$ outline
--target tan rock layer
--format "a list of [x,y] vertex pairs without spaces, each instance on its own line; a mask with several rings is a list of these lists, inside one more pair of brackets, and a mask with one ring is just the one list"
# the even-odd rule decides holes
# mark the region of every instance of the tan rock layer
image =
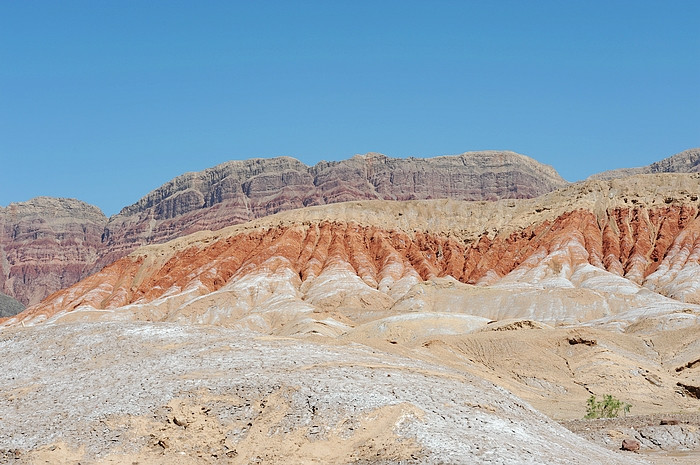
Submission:
[[263,227],[240,227],[213,233],[205,233],[159,246],[145,248],[138,253],[120,260],[68,289],[54,294],[42,303],[27,310],[23,316],[49,315],[87,305],[97,309],[111,309],[134,303],[145,303],[195,287],[202,294],[217,290],[230,281],[260,270],[273,272],[289,268],[303,281],[318,276],[328,267],[348,265],[368,286],[376,288],[386,276],[395,282],[410,273],[416,273],[423,280],[450,275],[461,282],[473,284],[489,283],[515,270],[537,267],[542,259],[573,241],[584,246],[571,250],[565,258],[572,266],[589,263],[642,284],[659,266],[672,250],[696,250],[700,230],[697,207],[688,205],[666,205],[655,207],[620,207],[609,209],[602,218],[587,209],[572,211],[513,232],[499,233],[492,237],[486,231],[475,239],[465,240],[445,232],[405,231],[342,221],[305,222]]
[[311,167],[289,157],[228,162],[198,173],[188,173],[172,180],[107,220],[97,208],[75,200],[40,198],[0,208],[0,290],[26,304],[35,304],[54,291],[64,288],[126,255],[141,245],[159,243],[203,230],[215,230],[290,209],[348,201],[376,199],[398,200],[444,198],[471,200],[534,197],[568,184],[551,168],[517,153],[488,151],[423,159],[400,159],[372,153],[337,162],[323,162]]

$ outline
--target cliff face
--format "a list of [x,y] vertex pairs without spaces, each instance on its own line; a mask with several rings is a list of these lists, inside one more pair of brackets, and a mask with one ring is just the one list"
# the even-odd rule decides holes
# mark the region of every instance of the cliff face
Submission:
[[[202,233],[163,244],[145,247],[24,313],[35,317],[78,309],[122,309],[138,318],[239,321],[251,312],[280,311],[288,304],[283,320],[302,310],[336,311],[345,308],[383,309],[397,314],[431,304],[441,293],[429,298],[420,283],[449,277],[458,286],[441,292],[466,312],[489,319],[532,318],[552,324],[579,322],[615,317],[618,313],[678,310],[700,303],[698,197],[692,193],[700,191],[700,176],[687,175],[644,175],[619,181],[593,181],[575,185],[535,199],[491,202],[434,201],[392,202],[357,202],[315,207],[281,214],[213,233]],[[269,324],[285,326],[279,320]]]
[[428,159],[396,159],[373,153],[338,162],[322,162],[312,167],[289,157],[228,162],[197,173],[187,173],[172,180],[107,220],[97,208],[74,200],[41,198],[0,209],[2,268],[0,290],[26,304],[35,304],[51,293],[71,285],[83,277],[119,259],[141,245],[158,243],[203,230],[215,230],[290,209],[348,201],[376,199],[400,200],[446,198],[465,200],[494,200],[502,198],[528,198],[540,195],[567,184],[552,168],[513,152],[472,152],[456,156],[445,156]]
[[0,210],[0,291],[26,304],[36,304],[49,294],[77,282],[88,274],[89,266],[95,262],[101,243],[101,239],[107,219],[98,208],[77,200],[40,197],[26,202],[14,203]]
[[639,174],[666,173],[689,173],[700,172],[700,148],[694,148],[679,153],[662,160],[643,167],[629,168],[625,168],[607,171],[593,175],[588,179],[597,179],[601,180],[619,178]]
[[290,209],[348,201],[377,199],[400,200],[447,198],[462,200],[494,200],[504,198],[532,198],[568,184],[552,168],[513,152],[472,152],[456,156],[445,156],[428,159],[399,159],[373,153],[338,162],[323,162],[311,167],[289,157],[228,162],[198,173],[188,173],[172,180],[110,219],[105,231],[105,243],[95,269],[99,269],[144,244],[158,243],[201,230],[215,230]]

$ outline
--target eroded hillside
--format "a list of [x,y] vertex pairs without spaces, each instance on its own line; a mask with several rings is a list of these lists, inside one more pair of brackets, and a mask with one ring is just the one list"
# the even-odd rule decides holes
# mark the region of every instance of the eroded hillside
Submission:
[[215,230],[287,210],[347,201],[375,199],[398,200],[444,198],[468,200],[535,197],[567,184],[552,168],[523,155],[510,152],[485,151],[422,159],[400,159],[372,153],[336,162],[322,162],[310,167],[291,157],[232,161],[195,173],[187,173],[168,182],[108,219],[95,207],[73,199],[38,198],[0,208],[0,290],[27,305],[36,304],[51,293],[69,286],[129,253],[141,245],[158,243],[203,230]]
[[[634,415],[696,411],[700,404],[700,326],[698,246],[700,174],[664,174],[579,183],[535,199],[465,202],[449,200],[348,202],[286,212],[213,232],[204,231],[162,244],[146,246],[3,323],[1,345],[22,354],[1,385],[10,409],[4,416],[33,434],[19,441],[17,434],[8,433],[23,460],[91,460],[102,464],[127,460],[177,464],[182,452],[189,461],[238,463],[318,460],[328,463],[443,463],[579,463],[580,456],[608,463],[640,463],[644,461],[582,443],[528,406],[558,420],[582,418],[588,396],[612,394],[632,404]],[[63,398],[48,409],[56,414],[82,419],[60,430],[28,426],[34,417],[26,410],[28,395],[32,406]],[[600,436],[604,446],[619,449],[618,438],[638,432],[616,426]],[[97,382],[95,377],[111,378],[121,364],[125,374],[114,388]],[[700,441],[697,425],[687,424],[682,445]],[[659,450],[664,441],[643,439],[646,450]],[[84,434],[98,423],[106,426],[91,440]],[[581,455],[556,453],[564,442]],[[70,370],[57,370],[56,349]],[[123,403],[110,389],[131,393]],[[504,388],[525,401],[506,400]],[[91,395],[66,395],[67,389]],[[81,373],[78,388],[72,373]]]

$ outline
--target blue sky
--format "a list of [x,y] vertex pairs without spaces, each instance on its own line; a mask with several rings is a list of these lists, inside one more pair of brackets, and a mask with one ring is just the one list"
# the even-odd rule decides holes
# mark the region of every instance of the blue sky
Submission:
[[40,195],[77,198],[99,206],[109,216],[177,175],[206,168],[228,160],[289,155],[310,164],[375,151],[396,157],[424,157],[486,149],[514,150],[553,166],[568,180],[575,181],[602,170],[647,164],[700,144],[700,2],[694,1],[423,1],[111,1],[0,1],[0,206]]

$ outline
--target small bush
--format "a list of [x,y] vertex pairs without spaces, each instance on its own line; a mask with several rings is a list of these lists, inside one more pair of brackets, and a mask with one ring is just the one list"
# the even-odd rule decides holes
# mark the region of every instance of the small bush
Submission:
[[631,404],[623,402],[608,394],[606,394],[602,401],[596,401],[596,396],[591,395],[587,401],[587,405],[586,414],[584,418],[588,419],[605,418],[614,418],[618,417],[621,410],[625,413],[630,412]]

